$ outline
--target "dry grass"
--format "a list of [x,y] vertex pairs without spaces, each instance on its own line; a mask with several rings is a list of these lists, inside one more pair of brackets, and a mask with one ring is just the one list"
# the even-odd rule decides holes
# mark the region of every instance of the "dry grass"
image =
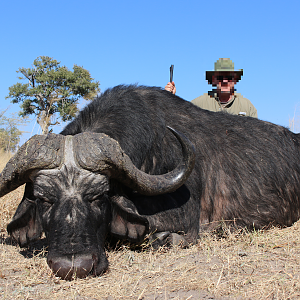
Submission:
[[[243,231],[232,233],[225,230],[226,237],[219,237],[213,234],[204,234],[198,243],[186,249],[174,248],[155,251],[148,248],[142,251],[132,251],[125,246],[118,250],[111,250],[107,252],[110,265],[109,271],[100,277],[93,277],[67,282],[54,277],[46,263],[46,249],[40,241],[28,249],[21,249],[10,241],[5,229],[13,214],[22,196],[23,187],[0,199],[0,299],[142,299],[300,299],[300,221],[289,228],[282,229],[274,228],[270,230],[249,232]],[[0,158],[1,163],[6,159]]]

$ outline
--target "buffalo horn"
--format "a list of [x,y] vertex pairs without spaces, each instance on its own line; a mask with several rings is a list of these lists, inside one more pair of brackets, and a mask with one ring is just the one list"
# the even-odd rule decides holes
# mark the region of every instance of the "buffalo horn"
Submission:
[[29,173],[35,169],[49,169],[57,167],[61,164],[62,158],[62,153],[63,149],[62,144],[64,137],[56,134],[50,134],[46,135],[36,135],[31,138],[24,144],[20,148],[14,156],[8,162],[0,175],[0,198],[23,184],[30,181],[29,178]]
[[124,152],[117,141],[104,134],[98,133],[83,133],[75,135],[75,154],[76,160],[80,166],[94,172],[106,173],[110,177],[118,180],[134,190],[144,195],[157,195],[172,192],[179,188],[187,179],[193,169],[195,161],[195,155],[194,148],[190,141],[182,134],[173,129],[168,127],[181,144],[183,155],[182,160],[175,169],[168,173],[161,175],[150,175],[138,169]]

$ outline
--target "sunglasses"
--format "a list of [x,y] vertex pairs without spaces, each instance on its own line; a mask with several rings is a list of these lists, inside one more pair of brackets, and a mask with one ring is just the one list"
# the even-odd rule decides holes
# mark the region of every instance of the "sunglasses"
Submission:
[[230,81],[234,80],[235,76],[231,75],[225,75],[227,76],[219,75],[216,77],[218,81],[222,81],[226,79],[229,81]]

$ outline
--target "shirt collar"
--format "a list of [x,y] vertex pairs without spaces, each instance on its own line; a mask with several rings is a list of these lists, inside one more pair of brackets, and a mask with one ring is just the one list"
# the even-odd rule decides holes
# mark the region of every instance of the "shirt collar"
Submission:
[[236,97],[236,94],[234,90],[234,94],[233,96],[229,101],[225,103],[221,103],[217,95],[217,93],[216,89],[215,89],[210,91],[209,90],[208,95],[213,98],[218,102],[220,106],[224,107],[222,108],[228,107],[232,104]]

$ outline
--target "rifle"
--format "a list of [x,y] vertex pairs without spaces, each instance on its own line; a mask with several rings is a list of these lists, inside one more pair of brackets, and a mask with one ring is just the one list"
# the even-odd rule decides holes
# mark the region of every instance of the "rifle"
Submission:
[[173,75],[174,65],[171,65],[170,68],[170,81],[172,84],[173,80]]

